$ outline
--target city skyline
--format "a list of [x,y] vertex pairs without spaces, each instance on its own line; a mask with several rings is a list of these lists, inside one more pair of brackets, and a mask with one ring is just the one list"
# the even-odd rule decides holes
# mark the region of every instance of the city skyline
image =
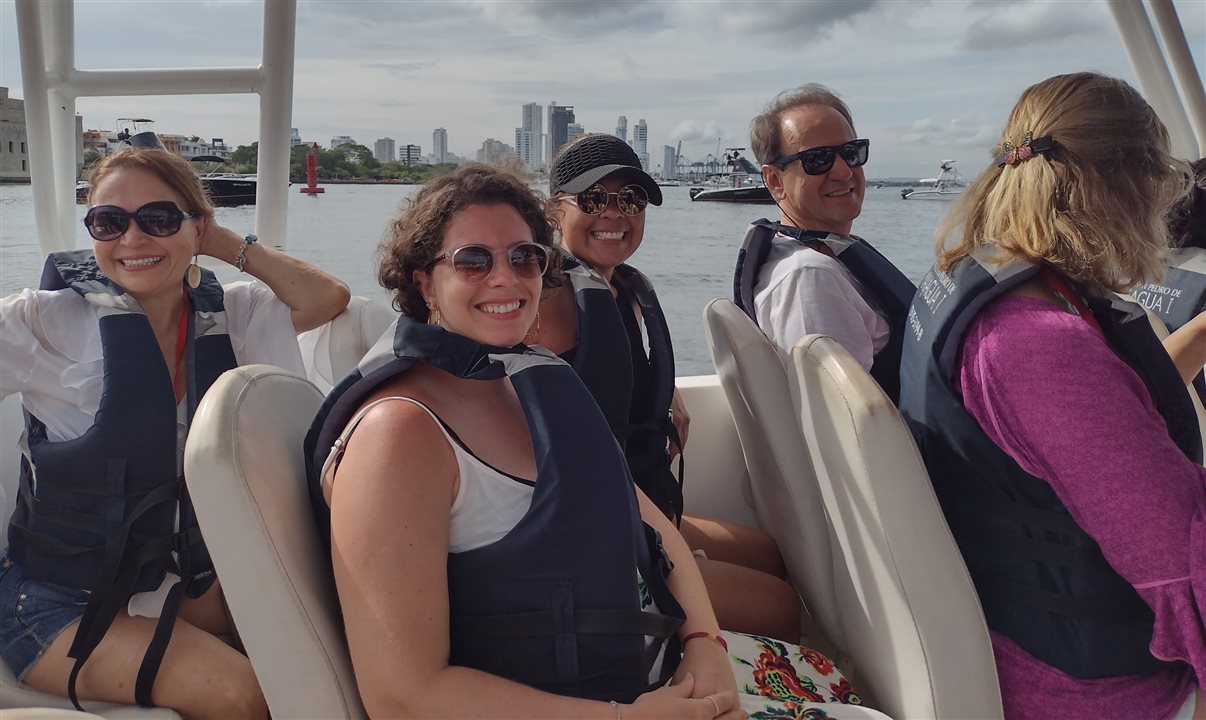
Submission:
[[[488,137],[513,142],[517,110],[527,102],[546,108],[552,98],[572,109],[584,132],[615,132],[618,118],[646,118],[650,163],[663,165],[662,147],[682,145],[682,154],[696,161],[720,147],[748,147],[748,123],[777,92],[811,80],[829,85],[851,105],[858,135],[873,140],[869,176],[930,175],[939,159],[956,158],[967,175],[984,165],[1010,106],[1024,87],[1057,72],[1094,69],[1137,83],[1104,1],[991,3],[865,0],[801,3],[655,1],[586,5],[564,2],[299,3],[293,118],[303,140],[324,145],[335,136],[348,135],[369,146],[379,137],[427,147],[433,128],[446,128],[449,153],[472,159]],[[175,67],[259,64],[262,14],[259,2],[143,4],[132,14],[125,3],[98,1],[76,5],[78,68]],[[259,104],[254,96],[209,96],[80,98],[76,106],[88,128],[109,129],[116,118],[137,115],[157,119],[160,130],[223,138],[234,147],[256,140]],[[13,0],[0,0],[0,83],[23,99]],[[1174,2],[1200,68],[1206,46],[1206,3],[1182,0]],[[121,16],[124,36],[137,39],[137,50],[86,28],[109,27]]]

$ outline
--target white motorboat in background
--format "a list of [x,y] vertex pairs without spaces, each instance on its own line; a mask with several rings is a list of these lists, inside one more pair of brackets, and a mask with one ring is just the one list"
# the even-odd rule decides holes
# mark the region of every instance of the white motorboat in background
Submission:
[[940,164],[940,172],[936,178],[922,179],[918,181],[929,186],[921,189],[909,188],[902,188],[901,193],[902,199],[949,199],[959,195],[963,191],[965,183],[961,175],[954,166],[955,160],[943,160]]

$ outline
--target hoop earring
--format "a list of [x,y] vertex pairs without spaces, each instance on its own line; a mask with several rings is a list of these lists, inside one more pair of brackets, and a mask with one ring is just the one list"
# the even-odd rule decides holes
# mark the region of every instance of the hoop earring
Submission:
[[199,250],[194,256],[193,262],[189,265],[186,278],[188,286],[192,289],[196,289],[199,285],[201,281],[201,269],[197,261],[199,254]]

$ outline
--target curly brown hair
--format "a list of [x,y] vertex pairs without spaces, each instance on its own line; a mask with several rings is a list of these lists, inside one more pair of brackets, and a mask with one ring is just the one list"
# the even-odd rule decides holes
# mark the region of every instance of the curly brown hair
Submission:
[[[513,174],[496,167],[476,163],[465,165],[453,172],[428,183],[388,226],[385,238],[378,248],[379,258],[378,280],[381,286],[392,293],[394,309],[420,322],[427,322],[429,311],[414,278],[415,271],[426,271],[440,250],[446,228],[456,214],[470,206],[504,204],[515,209],[531,231],[533,241],[548,248],[554,248],[553,227],[545,212],[545,197]],[[543,278],[544,288],[560,286],[559,252],[550,251],[550,268]]]

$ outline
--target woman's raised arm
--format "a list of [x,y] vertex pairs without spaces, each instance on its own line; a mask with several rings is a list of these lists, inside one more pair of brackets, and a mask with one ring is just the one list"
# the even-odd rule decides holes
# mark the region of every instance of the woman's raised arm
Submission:
[[346,307],[350,299],[350,293],[346,285],[332,275],[312,264],[260,243],[245,244],[245,238],[209,218],[206,229],[201,239],[200,252],[237,266],[240,255],[243,260],[242,270],[265,283],[292,311],[292,320],[296,332],[300,333],[317,327],[331,320]]

